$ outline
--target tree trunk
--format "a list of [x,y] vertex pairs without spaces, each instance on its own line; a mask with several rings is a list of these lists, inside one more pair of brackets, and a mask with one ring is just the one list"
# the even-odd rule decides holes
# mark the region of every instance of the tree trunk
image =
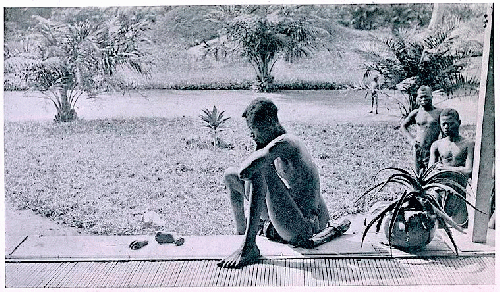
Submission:
[[273,87],[274,77],[270,75],[269,68],[269,63],[266,59],[264,55],[262,57],[259,64],[257,64],[258,71],[257,74],[257,79],[254,85],[252,86],[254,90],[261,92],[268,92],[273,91]]
[[428,30],[433,30],[437,28],[443,23],[444,17],[444,12],[446,8],[446,4],[442,3],[434,3],[433,6],[433,10],[430,22],[428,28]]
[[72,108],[70,101],[69,103],[68,90],[64,88],[60,90],[60,106],[57,110],[57,114],[55,116],[55,121],[58,122],[67,122],[75,120],[77,117],[76,111]]

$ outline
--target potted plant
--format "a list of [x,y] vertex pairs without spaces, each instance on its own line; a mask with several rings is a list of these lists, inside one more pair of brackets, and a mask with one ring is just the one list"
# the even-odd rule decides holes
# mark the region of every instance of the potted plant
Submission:
[[438,224],[443,228],[453,244],[456,253],[458,254],[458,249],[452,235],[450,226],[463,233],[463,229],[444,211],[444,200],[438,198],[437,193],[445,191],[456,196],[474,208],[466,199],[467,191],[467,178],[461,173],[448,170],[442,170],[433,166],[419,174],[395,167],[383,168],[380,172],[389,171],[388,176],[368,189],[358,200],[371,193],[377,193],[390,184],[397,184],[404,188],[402,195],[378,212],[372,220],[367,224],[362,236],[362,243],[370,228],[376,223],[376,230],[378,233],[384,222],[385,233],[391,247],[395,247],[407,250],[417,250],[422,248],[432,240]]

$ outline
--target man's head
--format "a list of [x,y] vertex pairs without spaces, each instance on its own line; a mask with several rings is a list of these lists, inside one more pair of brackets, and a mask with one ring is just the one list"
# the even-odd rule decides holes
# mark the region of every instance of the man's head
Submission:
[[417,94],[417,100],[421,106],[425,108],[429,108],[432,107],[432,91],[430,87],[428,86],[422,86],[418,89]]
[[448,108],[442,111],[440,115],[440,125],[444,136],[448,136],[455,137],[459,135],[459,129],[461,122],[458,112],[454,109]]
[[271,100],[263,98],[257,98],[250,103],[245,110],[242,116],[246,119],[247,125],[251,132],[251,136],[257,145],[257,149],[261,149],[275,138],[285,133],[285,131],[279,122],[277,114],[278,110],[276,106]]

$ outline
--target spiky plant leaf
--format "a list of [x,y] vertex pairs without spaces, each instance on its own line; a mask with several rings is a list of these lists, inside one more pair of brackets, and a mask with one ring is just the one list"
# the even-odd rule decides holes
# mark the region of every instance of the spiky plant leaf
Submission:
[[392,210],[393,210],[394,206],[399,202],[397,201],[396,201],[392,203],[378,214],[374,219],[372,219],[366,227],[363,233],[361,243],[361,247],[367,234],[372,225],[378,220],[382,220],[387,213]]
[[390,176],[380,188],[380,190],[381,190],[391,183],[396,183],[402,185],[411,189],[415,189],[420,190],[421,188],[420,184],[410,176],[409,176],[405,174],[394,174]]
[[[467,200],[465,195],[461,194],[458,192],[453,188],[446,185],[440,184],[429,184],[431,185],[427,185],[424,189],[426,191],[430,189],[436,188],[437,189],[442,189],[450,192],[455,195],[469,205],[474,209],[484,214],[486,214],[486,213],[478,209],[471,203]],[[443,207],[442,205],[441,208]]]
[[458,255],[458,248],[456,244],[451,231],[447,225],[446,226],[445,220],[441,217],[437,217],[438,222],[442,225],[447,235],[452,243],[453,244],[456,255]]
[[403,178],[407,179],[409,183],[413,186],[417,186],[421,185],[421,183],[419,179],[419,177],[414,171],[413,174],[404,169],[393,167],[388,167],[386,168],[385,168],[381,171],[388,170],[392,170],[397,172],[401,174]]
[[224,117],[224,111],[219,112],[215,104],[212,110],[207,109],[203,109],[201,114],[200,117],[205,124],[206,127],[210,128],[213,132],[213,140],[214,146],[218,145],[219,141],[217,137],[217,132],[230,117]]
[[[388,233],[389,245],[392,247],[393,228],[400,210],[407,208],[407,204],[414,202],[421,206],[424,212],[430,213],[430,216],[435,216],[440,219],[447,228],[452,227],[463,233],[463,229],[457,224],[453,220],[444,210],[444,204],[437,201],[431,190],[441,190],[456,196],[477,210],[471,203],[466,200],[468,191],[464,185],[467,183],[467,179],[463,174],[452,171],[439,169],[435,166],[432,166],[420,173],[412,172],[399,168],[393,167],[384,168],[376,174],[378,175],[383,171],[390,171],[391,173],[381,181],[372,186],[359,198],[356,201],[370,193],[378,192],[390,184],[395,184],[403,186],[405,190],[403,194],[387,208],[380,212],[367,226],[363,234],[362,241],[363,241],[369,229],[377,222],[377,231],[380,230],[383,218],[389,211],[393,211],[388,226]],[[447,231],[448,236],[452,237],[452,233]]]
[[440,207],[436,206],[435,204],[431,204],[432,207],[434,211],[438,216],[440,218],[441,218],[447,223],[454,228],[460,232],[465,234],[465,233],[462,227],[455,223],[454,220],[443,211],[442,211]]
[[357,202],[368,194],[370,193],[377,188],[386,183],[384,182],[380,182],[382,183],[379,183],[371,187],[361,195],[354,201],[354,204],[358,203]]
[[416,194],[413,192],[407,192],[405,191],[401,197],[397,202],[398,203],[394,206],[393,215],[390,221],[388,235],[389,244],[391,248],[391,256],[392,254],[392,231],[394,227],[395,223],[395,222],[403,204],[407,201],[410,196]]
[[425,185],[423,189],[424,191],[428,191],[432,189],[436,189],[438,190],[440,189],[448,191],[458,196],[463,200],[467,199],[466,198],[467,190],[461,186],[452,181],[448,181],[450,182],[440,183],[433,183]]

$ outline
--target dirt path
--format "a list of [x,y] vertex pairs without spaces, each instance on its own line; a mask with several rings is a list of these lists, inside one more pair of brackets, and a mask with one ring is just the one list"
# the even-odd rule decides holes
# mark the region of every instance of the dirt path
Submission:
[[[379,115],[369,114],[370,108],[370,99],[365,97],[365,90],[312,91],[288,91],[266,94],[249,91],[187,91],[153,90],[144,92],[131,92],[124,95],[120,94],[104,95],[94,99],[80,98],[76,109],[79,117],[85,119],[127,118],[136,117],[165,117],[169,118],[183,116],[198,117],[202,109],[211,108],[215,105],[229,116],[239,118],[244,109],[252,99],[262,96],[272,99],[278,106],[281,121],[333,122],[371,123],[376,122],[398,122],[400,118],[400,112],[395,100],[403,97],[392,91],[387,91],[380,95]],[[51,102],[33,93],[13,92],[6,92],[4,96],[5,121],[52,120],[56,111]],[[462,118],[463,123],[475,123],[476,109],[476,103],[474,99],[468,98],[459,98],[442,102],[443,98],[435,97],[435,103],[442,107],[452,107],[458,110]]]
[[41,235],[50,236],[80,235],[79,229],[61,225],[47,218],[45,218],[36,214],[30,210],[17,210],[10,204],[6,202],[4,211],[5,225],[5,251],[7,255],[27,236],[32,236],[36,237]]

